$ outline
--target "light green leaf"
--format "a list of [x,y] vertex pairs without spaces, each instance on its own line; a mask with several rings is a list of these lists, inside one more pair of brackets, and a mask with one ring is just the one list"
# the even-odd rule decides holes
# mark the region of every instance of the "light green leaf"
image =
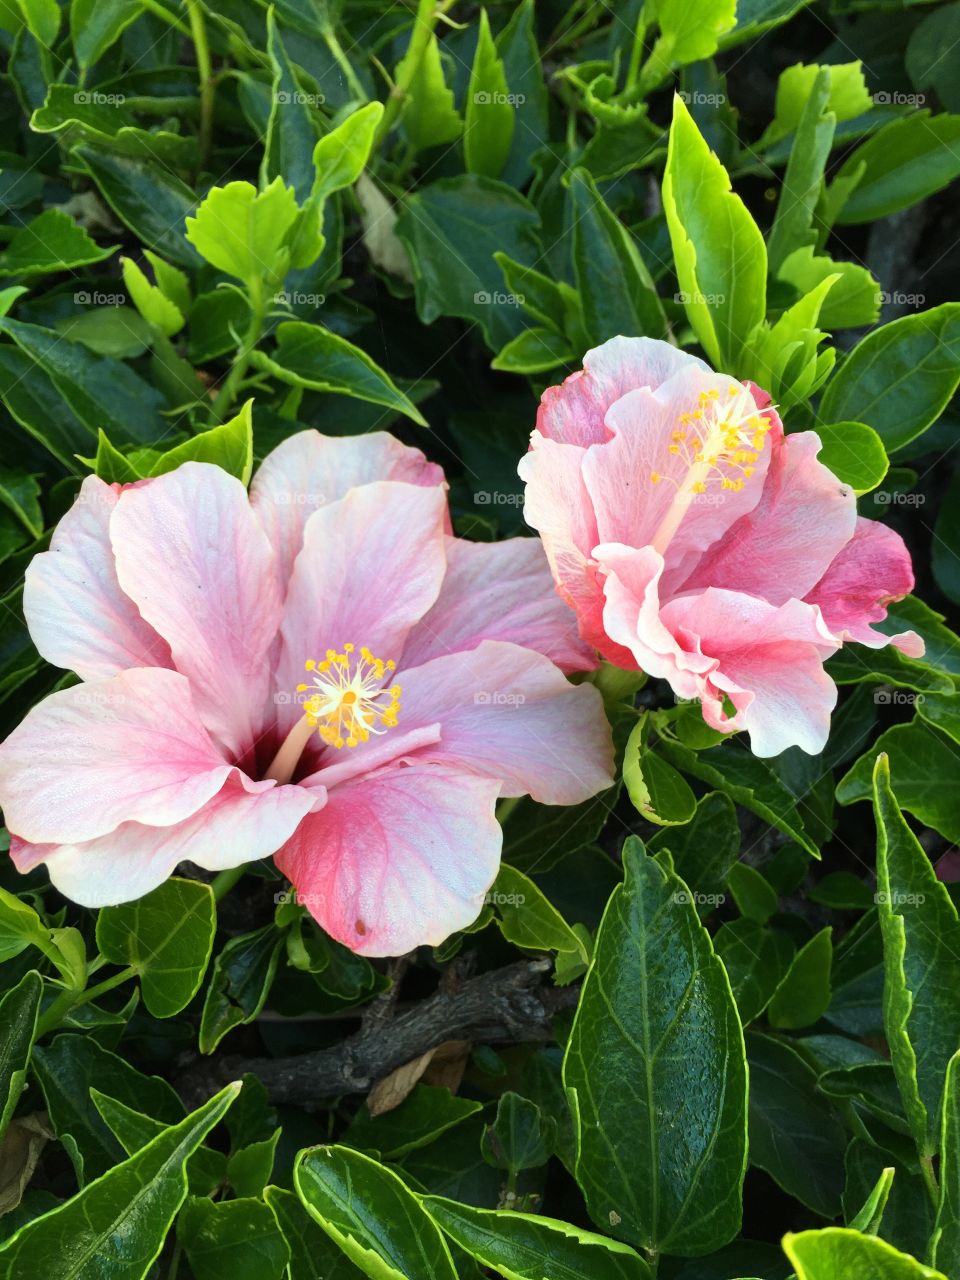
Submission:
[[518,946],[538,950],[573,952],[585,963],[589,958],[580,939],[533,881],[515,868],[504,863],[490,892],[489,899],[496,908],[500,929],[506,939]]
[[184,316],[176,305],[155,285],[151,284],[142,270],[131,258],[122,257],[121,264],[124,282],[135,305],[141,316],[167,337],[179,332],[185,322]]
[[760,231],[740,197],[732,192],[730,180],[724,167],[707,146],[683,101],[676,96],[663,185],[663,199],[676,265],[678,281],[687,316],[713,365],[728,372],[736,372],[751,334],[764,321],[767,278],[766,248]]
[[312,155],[315,174],[312,195],[324,199],[334,192],[353,185],[366,167],[371,151],[376,130],[383,113],[383,105],[372,101],[351,114],[337,127],[318,141]]
[[632,730],[624,752],[623,767],[623,780],[631,800],[638,812],[650,822],[661,826],[684,825],[693,819],[696,809],[696,798],[688,783],[676,769],[653,750],[646,749],[644,742],[646,731],[645,720],[641,718]]
[[946,186],[960,175],[960,115],[943,114],[931,116],[929,111],[921,110],[892,121],[867,139],[849,155],[834,178],[834,183],[843,183],[862,168],[859,180],[840,208],[836,222],[845,225],[869,222],[914,204]]
[[216,464],[248,485],[251,476],[253,463],[253,435],[252,412],[253,401],[249,400],[242,407],[236,416],[226,423],[206,430],[163,453],[150,470],[151,476],[165,474],[188,460]]
[[809,940],[795,955],[788,972],[781,982],[766,1012],[771,1026],[783,1029],[797,1029],[818,1022],[829,1006],[831,997],[832,929],[827,926]]
[[186,219],[186,237],[208,263],[258,289],[262,280],[283,276],[288,260],[284,244],[287,233],[297,218],[298,209],[294,192],[279,176],[261,193],[249,182],[233,182],[210,191],[193,216]]
[[905,1111],[921,1157],[928,1158],[938,1150],[941,1131],[941,1104],[947,1067],[960,1042],[960,1008],[952,995],[960,981],[960,919],[945,886],[938,880],[929,859],[900,813],[891,785],[888,759],[880,754],[874,772],[874,802],[877,831],[877,898],[884,952],[884,1021],[891,1057]]
[[97,945],[106,959],[115,964],[137,968],[144,1002],[150,1013],[159,1018],[171,1017],[186,1007],[200,988],[212,950],[216,924],[216,910],[210,886],[197,881],[173,877],[139,900],[101,909],[96,928]]
[[560,366],[574,364],[576,357],[573,349],[564,337],[544,327],[536,327],[525,330],[506,343],[491,363],[491,368],[496,370],[530,375],[550,371]]
[[[403,131],[413,148],[417,151],[451,142],[461,134],[462,122],[456,109],[453,92],[446,85],[437,36],[432,34],[424,50],[409,88],[402,118]],[[397,77],[404,74],[407,61],[406,56],[396,68]]]
[[649,1280],[650,1272],[646,1262],[627,1245],[555,1219],[523,1213],[475,1208],[436,1196],[424,1196],[421,1201],[429,1214],[459,1246],[483,1265],[510,1280],[615,1280]]
[[650,55],[652,65],[658,69],[682,65],[711,57],[717,48],[721,37],[734,27],[736,20],[736,0],[652,0],[649,10],[660,28],[660,34]]
[[272,357],[258,351],[252,355],[254,365],[284,382],[311,390],[331,392],[386,406],[402,413],[421,426],[428,425],[421,413],[385,372],[362,350],[338,335],[320,326],[301,321],[286,321],[277,327],[277,349]]
[[846,1228],[831,1227],[784,1236],[783,1248],[796,1270],[798,1280],[878,1280],[947,1280],[940,1272],[929,1268],[875,1236],[861,1234]]
[[771,272],[777,276],[785,259],[796,249],[814,245],[816,238],[813,221],[822,185],[825,167],[832,147],[836,118],[828,108],[831,80],[831,68],[814,68],[816,74],[800,116],[768,242],[768,253]]
[[889,460],[879,435],[864,423],[854,422],[843,422],[827,425],[817,424],[816,431],[823,445],[817,459],[860,496],[878,486],[884,478],[889,468]]
[[135,1155],[117,1165],[60,1206],[26,1224],[0,1247],[0,1280],[18,1280],[26,1276],[42,1276],[47,1280],[102,1280],[106,1273],[114,1280],[141,1280],[160,1252],[168,1230],[188,1191],[185,1164],[212,1128],[223,1117],[241,1087],[232,1083],[178,1124],[166,1130]]
[[563,1077],[577,1132],[576,1174],[593,1220],[612,1234],[648,1249],[689,1255],[714,1251],[736,1235],[741,1218],[741,1188],[746,1159],[746,1076],[742,1030],[727,977],[683,883],[647,856],[636,837],[624,845],[625,882],[614,891],[604,915],[564,1058]]
[[27,1069],[36,1032],[43,986],[42,980],[36,971],[31,970],[13,987],[5,993],[0,1003],[0,1025],[3,1029],[3,1037],[0,1041],[0,1140],[6,1130],[26,1081]]
[[302,1150],[294,1167],[294,1184],[303,1204],[328,1235],[371,1280],[456,1280],[456,1274],[448,1246],[436,1225],[396,1173],[369,1157],[345,1147],[321,1146]]
[[931,1261],[950,1275],[960,1272],[960,1049],[951,1058],[947,1066],[943,1100],[939,1176],[939,1201],[934,1231],[930,1247]]
[[793,286],[802,295],[811,292],[829,276],[836,277],[820,307],[819,322],[828,331],[848,327],[857,327],[874,324],[879,317],[882,294],[879,283],[867,268],[857,263],[844,260],[837,260],[822,254],[816,254],[812,244],[795,249],[784,259],[777,273],[778,279]]
[[498,55],[485,9],[481,9],[477,43],[470,75],[465,108],[464,155],[467,171],[495,178],[500,176],[511,149],[515,124],[514,104],[510,101],[503,62]]
[[842,64],[832,64],[824,68],[814,65],[797,64],[784,70],[778,79],[774,119],[757,144],[756,149],[761,150],[798,129],[805,109],[810,99],[816,92],[817,79],[825,69],[829,76],[829,93],[824,107],[840,122],[852,119],[870,110],[873,106],[873,100],[868,91],[860,61]]

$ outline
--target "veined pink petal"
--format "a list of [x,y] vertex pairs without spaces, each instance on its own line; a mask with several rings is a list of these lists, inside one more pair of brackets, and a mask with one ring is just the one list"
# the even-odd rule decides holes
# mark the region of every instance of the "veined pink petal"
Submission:
[[502,833],[493,813],[500,786],[494,781],[438,764],[391,766],[333,789],[323,810],[307,817],[274,860],[296,887],[298,898],[327,932],[353,950],[368,956],[401,955],[422,944],[437,944],[476,918],[499,867]]
[[[591,685],[572,686],[553,663],[535,652],[502,641],[482,641],[475,649],[433,659],[419,667],[401,670],[397,679],[403,689],[400,725],[406,733],[439,722],[440,742],[420,749],[416,759],[431,758],[502,781],[504,796],[529,795],[546,804],[577,804],[612,785],[613,747],[600,693]],[[368,742],[355,749],[359,759],[372,747]]]
[[193,699],[203,723],[239,758],[252,745],[270,686],[268,653],[280,621],[280,589],[271,547],[251,510],[243,484],[215,465],[189,462],[142,488],[123,493],[111,518],[110,530],[120,584],[150,623],[169,643],[177,669],[189,679]]
[[91,475],[85,478],[76,500],[55,528],[48,551],[35,556],[26,570],[23,603],[24,613],[32,639],[43,657],[58,667],[74,670],[83,680],[104,679],[132,667],[172,666],[169,645],[143,619],[133,601],[120,589],[109,534],[109,522],[121,490]]
[[674,574],[665,576],[664,593],[668,595],[716,587],[758,595],[778,605],[793,597],[803,599],[852,537],[857,520],[855,494],[817,459],[822,443],[814,432],[804,432],[773,441],[773,452],[762,494],[757,506],[734,523],[698,563],[684,583]]
[[852,538],[839,552],[820,580],[806,596],[807,601],[820,607],[827,625],[841,640],[853,640],[875,649],[891,643],[908,656],[919,657],[924,653],[924,642],[916,632],[908,631],[889,636],[875,630],[870,624],[881,621],[886,617],[888,604],[908,594],[913,589],[914,579],[909,553],[900,535],[880,522],[858,517]]
[[[306,524],[303,548],[298,556],[290,584],[281,627],[282,645],[277,678],[278,690],[292,692],[304,678],[304,663],[310,659],[322,659],[327,649],[341,650],[345,642],[368,647],[380,660],[397,659],[410,629],[436,601],[445,571],[445,493],[437,486],[427,488],[387,481],[351,489],[345,497],[315,511]],[[291,703],[286,714],[291,722],[299,712]]]
[[[724,459],[720,441],[712,438],[720,428],[708,431],[709,421],[722,421],[729,405],[731,417],[743,421],[749,445],[753,437],[745,422],[761,416],[749,391],[730,377],[713,373],[697,364],[688,364],[655,391],[644,388],[628,392],[609,409],[606,421],[613,431],[611,439],[588,450],[583,461],[583,479],[596,514],[598,542],[617,542],[638,547],[649,545],[662,552],[673,570],[696,563],[703,551],[759,501],[771,453],[769,440],[748,451],[755,461],[742,467]],[[740,489],[724,487],[725,478],[743,485]],[[697,421],[696,413],[709,414],[709,420]],[[704,409],[700,397],[713,397]],[[708,466],[713,457],[720,457],[719,465]]]
[[167,827],[144,826],[136,822],[125,822],[111,832],[85,843],[73,844],[11,847],[11,852],[20,871],[45,861],[51,882],[65,896],[84,907],[98,907],[135,900],[164,882],[180,862],[187,860],[214,872],[273,855],[293,834],[302,819],[326,801],[322,788],[310,792],[302,787],[265,784],[264,789],[250,793],[237,778],[232,778],[192,816]]
[[[838,691],[823,668],[823,659],[838,647],[827,634],[819,609],[794,599],[778,607],[754,596],[712,588],[700,594],[673,600],[662,608],[661,618],[688,651],[700,650],[717,661],[717,667],[702,678],[701,691],[705,719],[715,728],[726,730],[744,729],[750,734],[751,750],[759,757],[775,756],[792,745],[817,755],[825,746]],[[737,714],[727,718],[722,707],[724,694],[732,701]]]
[[543,436],[561,443],[587,446],[607,440],[611,434],[605,423],[606,412],[614,402],[630,390],[640,387],[655,388],[687,364],[708,368],[700,359],[658,340],[619,336],[585,353],[582,369],[568,377],[561,385],[549,388],[542,396],[537,417],[537,428]]
[[387,432],[372,432],[361,436],[337,437],[325,436],[313,429],[290,436],[267,456],[251,481],[250,500],[275,550],[281,582],[286,586],[303,542],[303,531],[311,512],[343,497],[351,487],[389,480],[430,487],[445,485],[442,468],[426,459],[420,450],[406,446]]
[[456,538],[447,538],[447,569],[437,602],[411,631],[403,649],[402,666],[418,666],[436,656],[472,649],[483,639],[511,641],[544,654],[567,672],[592,669],[598,664],[593,650],[580,639],[575,616],[557,595],[540,539],[520,537],[493,543],[475,543]]
[[9,829],[31,843],[81,842],[105,835],[123,822],[134,821],[151,826],[168,826],[192,815],[220,790],[228,776],[235,772],[249,791],[271,785],[251,782],[226,762],[197,715],[185,676],[163,668],[136,668],[103,681],[85,683],[54,693],[37,705],[0,746],[0,800]]

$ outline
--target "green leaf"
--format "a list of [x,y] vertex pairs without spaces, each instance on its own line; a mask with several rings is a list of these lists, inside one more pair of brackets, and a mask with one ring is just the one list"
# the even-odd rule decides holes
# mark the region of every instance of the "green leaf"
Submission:
[[491,368],[501,371],[525,374],[533,374],[550,371],[562,365],[572,364],[575,360],[575,353],[565,338],[544,327],[535,327],[523,331],[506,343],[491,363]]
[[870,427],[860,422],[843,422],[829,425],[817,425],[816,431],[823,444],[817,459],[830,470],[845,484],[849,485],[859,496],[877,487],[886,475],[890,463],[879,435]]
[[650,1272],[646,1262],[627,1245],[555,1219],[523,1213],[475,1208],[436,1196],[425,1196],[421,1201],[429,1214],[459,1246],[483,1265],[510,1280],[606,1280],[650,1280]]
[[872,1280],[947,1280],[942,1274],[927,1267],[908,1255],[901,1253],[876,1236],[864,1235],[845,1228],[831,1227],[784,1236],[783,1248],[797,1272],[797,1280],[858,1280],[868,1277]]
[[739,862],[731,866],[727,879],[727,885],[743,917],[764,924],[778,909],[779,903],[777,891],[760,872],[747,863]]
[[[456,109],[453,92],[446,86],[439,44],[435,35],[430,36],[409,87],[402,119],[403,132],[415,151],[448,143],[459,137],[463,124]],[[405,71],[407,60],[406,56],[397,67],[396,72],[399,77]]]
[[709,57],[716,51],[721,37],[734,27],[736,20],[736,0],[653,0],[649,9],[661,31],[650,56],[652,64],[658,68],[681,65]]
[[742,919],[724,923],[714,936],[714,947],[727,972],[743,1025],[747,1026],[763,1012],[789,968],[794,951],[793,944],[786,934],[749,919]]
[[798,129],[808,102],[817,91],[817,81],[824,70],[829,75],[829,93],[824,107],[840,121],[850,120],[870,110],[874,105],[865,81],[861,62],[852,62],[843,64],[830,64],[827,68],[799,63],[784,70],[778,79],[774,119],[757,144],[757,150],[764,149]]
[[848,1225],[851,1229],[873,1235],[877,1234],[894,1180],[895,1168],[889,1167],[884,1169],[870,1194],[857,1214],[849,1219]]
[[400,1104],[384,1114],[372,1117],[364,1106],[354,1117],[342,1138],[343,1144],[370,1153],[379,1153],[384,1159],[397,1160],[411,1151],[428,1145],[449,1129],[482,1110],[482,1104],[474,1100],[452,1095],[448,1089],[420,1083]]
[[785,259],[797,248],[814,245],[817,237],[813,228],[814,216],[821,190],[825,167],[832,147],[836,117],[828,108],[831,83],[831,69],[827,67],[815,68],[816,74],[800,116],[768,242],[768,253],[771,272],[777,276]]
[[236,1195],[243,1197],[256,1197],[260,1195],[272,1175],[276,1158],[276,1150],[282,1131],[277,1127],[268,1139],[252,1143],[236,1151],[230,1156],[227,1169],[228,1177]]
[[39,974],[32,969],[13,987],[5,993],[0,1003],[0,1024],[3,1028],[3,1038],[0,1044],[0,1139],[13,1115],[17,1102],[26,1082],[27,1069],[35,1036],[43,984]]
[[199,989],[211,955],[216,927],[216,909],[210,886],[196,881],[173,877],[137,901],[100,909],[96,930],[97,944],[103,956],[112,963],[137,968],[144,1004],[152,1015],[161,1018],[172,1017],[187,1006]]
[[366,167],[372,149],[375,132],[383,113],[383,105],[378,102],[371,102],[351,114],[338,126],[318,141],[312,156],[315,173],[312,195],[324,200],[334,192],[353,185]]
[[313,155],[317,138],[316,113],[302,89],[280,33],[274,11],[267,10],[267,50],[273,74],[271,104],[261,168],[261,185],[265,187],[279,175],[293,189],[299,202],[303,203],[309,195],[315,178]]
[[106,1273],[114,1280],[141,1280],[160,1251],[169,1228],[187,1193],[186,1162],[225,1113],[241,1087],[232,1083],[179,1123],[166,1130],[135,1155],[118,1164],[71,1199],[25,1225],[0,1247],[0,1279],[13,1280],[29,1275],[44,1276],[46,1280],[102,1280]]
[[277,350],[272,358],[259,351],[253,353],[252,360],[256,366],[289,384],[317,391],[331,392],[386,406],[404,414],[420,425],[427,426],[426,421],[416,407],[383,370],[362,350],[338,335],[320,326],[301,321],[286,321],[277,327]]
[[832,1218],[840,1214],[847,1136],[832,1104],[818,1092],[816,1072],[787,1042],[749,1032],[746,1038],[750,1075],[749,1109],[750,1164],[764,1170],[790,1195],[823,1217]]
[[95,64],[120,37],[128,26],[145,11],[138,0],[70,0],[70,26],[74,50],[79,67],[84,71]]
[[56,0],[16,0],[28,29],[42,47],[50,49],[56,42],[61,20],[61,12]]
[[180,310],[161,290],[158,286],[151,284],[142,270],[132,259],[123,257],[121,263],[124,283],[139,313],[147,322],[166,336],[172,336],[182,328],[185,322],[184,316]]
[[44,525],[43,516],[39,501],[40,486],[35,476],[19,469],[0,468],[0,503],[8,509],[18,519],[33,538],[38,538],[42,535]]
[[793,286],[801,296],[812,291],[830,275],[836,277],[821,305],[819,322],[826,330],[875,324],[878,318],[883,297],[879,283],[868,269],[856,263],[815,253],[812,244],[792,250],[784,260],[777,273],[778,279]]
[[938,880],[928,858],[902,816],[890,784],[890,770],[886,756],[879,755],[874,772],[874,804],[878,836],[877,853],[877,897],[884,952],[884,1022],[892,1061],[905,1111],[921,1157],[929,1157],[938,1150],[941,1127],[941,1102],[948,1063],[960,1042],[960,1008],[952,996],[960,979],[960,919],[945,886]]
[[291,1253],[272,1208],[257,1198],[241,1198],[217,1203],[203,1197],[193,1197],[186,1201],[177,1219],[177,1238],[182,1245],[196,1280],[221,1280],[228,1275],[233,1280],[284,1280]]
[[550,1159],[556,1140],[557,1123],[552,1117],[543,1114],[536,1103],[512,1091],[508,1091],[499,1097],[495,1121],[485,1127],[481,1141],[481,1152],[485,1160],[494,1167],[508,1172],[514,1177],[522,1170],[542,1167]]
[[481,8],[477,42],[466,96],[464,140],[464,157],[468,172],[499,178],[511,149],[515,124],[514,106],[510,99],[504,66],[492,37],[486,10]]
[[407,197],[394,229],[408,249],[414,270],[417,311],[423,324],[429,324],[442,315],[457,316],[480,324],[490,349],[498,351],[524,327],[517,300],[502,291],[500,270],[493,256],[499,250],[523,265],[531,264],[538,258],[537,230],[540,218],[533,206],[510,186],[476,175],[466,175],[429,184]]
[[766,248],[760,231],[740,197],[732,192],[727,171],[706,144],[683,101],[676,95],[663,186],[663,199],[675,260],[678,280],[687,316],[713,366],[736,373],[751,333],[764,321],[767,278]]
[[348,1256],[372,1280],[457,1280],[448,1246],[438,1228],[396,1173],[361,1153],[342,1147],[320,1146],[304,1150],[298,1155],[293,1174],[296,1191],[311,1215]]
[[632,837],[624,847],[625,882],[615,890],[605,912],[564,1057],[563,1078],[578,1134],[576,1173],[593,1220],[619,1237],[649,1249],[687,1255],[711,1252],[735,1236],[741,1218],[741,1188],[746,1159],[746,1074],[741,1027],[729,983],[683,882],[646,856],[639,841]]
[[943,1097],[939,1176],[939,1200],[934,1231],[930,1244],[931,1261],[952,1276],[960,1269],[960,1050],[951,1057],[947,1067]]
[[503,181],[522,188],[532,171],[532,157],[547,142],[549,130],[549,96],[544,78],[536,29],[535,0],[522,0],[496,39],[497,50],[503,62],[508,88],[516,99],[515,111],[516,125],[514,129],[510,154],[503,175]]
[[130,458],[123,454],[111,443],[105,432],[101,429],[98,434],[97,450],[94,457],[80,457],[80,461],[84,462],[101,479],[108,483],[132,483],[143,478],[142,474]]
[[293,1192],[274,1186],[267,1186],[263,1197],[274,1212],[291,1252],[289,1267],[289,1280],[351,1280],[356,1280],[363,1275],[310,1216],[299,1199]]
[[[659,338],[666,332],[666,320],[654,283],[632,235],[605,203],[589,173],[583,168],[572,170],[568,183],[572,227],[574,271],[582,305],[584,322],[590,342],[596,345],[619,335],[646,335]],[[618,288],[610,288],[611,279],[618,282]]]
[[261,193],[249,182],[237,181],[211,190],[192,216],[186,218],[186,237],[205,260],[225,273],[241,280],[251,289],[260,289],[261,281],[275,279],[284,275],[289,258],[283,243],[297,217],[298,209],[294,192],[279,176]]
[[103,261],[116,251],[117,245],[100,248],[80,225],[60,210],[52,208],[44,211],[16,232],[0,255],[0,276],[42,274],[67,270]]
[[697,752],[667,738],[661,738],[657,748],[677,768],[728,794],[735,802],[750,810],[794,840],[813,856],[819,859],[819,850],[806,831],[792,795],[768,765],[748,752],[723,745]]
[[640,720],[632,732],[625,748],[623,766],[623,780],[631,800],[638,812],[651,823],[663,826],[683,825],[691,821],[696,811],[696,798],[688,783],[676,769],[653,750],[642,749],[642,741],[645,730],[644,721]]
[[900,808],[912,813],[926,825],[933,827],[953,842],[960,842],[960,798],[949,781],[956,763],[956,748],[939,732],[922,721],[915,721],[896,725],[879,736],[871,747],[839,782],[836,791],[837,801],[843,805],[872,799],[874,766],[878,753],[885,753]]
[[796,1029],[816,1023],[828,1009],[831,999],[832,929],[828,926],[819,932],[796,953],[787,974],[782,980],[767,1010],[767,1015],[771,1026],[783,1029]]
[[226,423],[206,430],[165,452],[150,469],[151,476],[165,474],[189,460],[217,465],[247,485],[252,474],[253,450],[252,400],[248,400],[242,407],[236,416]]
[[533,950],[572,952],[585,963],[589,958],[579,937],[533,881],[513,867],[503,863],[487,899],[496,907],[500,929],[506,939],[518,946]]
[[201,1017],[199,1046],[202,1053],[212,1053],[224,1036],[234,1027],[252,1021],[263,1007],[274,979],[285,937],[272,923],[256,931],[230,939],[215,959]]
[[728,872],[740,854],[740,832],[733,803],[724,793],[713,791],[702,797],[690,822],[682,826],[658,831],[647,844],[651,854],[668,847],[678,875],[690,886],[701,918],[725,900],[724,889]]
[[841,207],[837,220],[842,225],[858,224],[872,221],[914,204],[946,186],[960,174],[960,115],[943,114],[931,117],[929,110],[921,110],[892,121],[867,139],[849,155],[834,178],[834,183],[843,183],[862,168],[860,179]]
[[[134,1108],[91,1087],[90,1096],[98,1113],[127,1155],[134,1155],[167,1127],[162,1121],[153,1118]],[[226,1181],[227,1161],[223,1153],[202,1145],[187,1161],[188,1184],[191,1194],[209,1194],[219,1190]]]
[[826,388],[818,413],[827,422],[855,421],[868,424],[878,433],[888,453],[912,441],[938,419],[960,383],[960,303],[948,303],[916,315],[905,316],[869,333],[845,360]]
[[[96,307],[65,317],[55,323],[56,332],[72,342],[81,344],[96,354],[122,360],[136,358],[146,351],[155,337],[149,325],[137,311],[130,307],[118,305]],[[82,294],[74,296],[84,299]]]

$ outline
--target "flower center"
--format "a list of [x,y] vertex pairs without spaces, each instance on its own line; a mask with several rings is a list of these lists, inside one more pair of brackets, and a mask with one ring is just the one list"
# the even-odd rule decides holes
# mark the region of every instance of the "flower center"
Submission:
[[676,468],[673,458],[679,458],[682,469],[679,476],[652,471],[649,478],[652,485],[667,483],[676,486],[674,497],[652,540],[653,547],[663,555],[682,520],[687,508],[711,487],[738,492],[753,472],[772,423],[760,413],[748,388],[731,386],[724,398],[717,389],[700,392],[697,409],[679,415],[667,449],[671,470]]
[[395,661],[375,658],[366,646],[361,647],[357,655],[354,644],[345,644],[341,653],[328,648],[323,661],[308,660],[305,665],[307,671],[313,673],[312,684],[298,684],[297,692],[311,691],[303,703],[305,718],[310,727],[315,729],[324,743],[337,749],[352,748],[369,739],[370,734],[381,734],[396,725],[400,708],[401,687],[397,685],[383,687],[387,673],[396,669]]

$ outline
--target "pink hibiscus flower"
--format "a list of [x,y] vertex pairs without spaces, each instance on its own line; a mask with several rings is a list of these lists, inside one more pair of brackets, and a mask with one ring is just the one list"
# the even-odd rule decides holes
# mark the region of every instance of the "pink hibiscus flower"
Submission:
[[711,370],[703,361],[656,339],[618,337],[587,353],[583,369],[544,393],[529,451],[518,468],[526,483],[525,518],[541,535],[559,592],[576,612],[583,638],[616,665],[666,679],[680,698],[700,698],[706,722],[720,731],[747,730],[755,754],[770,757],[795,744],[813,755],[824,748],[837,694],[822,662],[849,639],[876,648],[892,643],[911,656],[923,653],[923,642],[911,631],[889,638],[870,625],[886,617],[886,605],[908,593],[914,584],[909,555],[900,536],[882,524],[857,517],[855,494],[816,458],[822,443],[812,430],[787,436],[765,392]]
[[39,703],[0,748],[0,793],[16,864],[23,872],[44,861],[53,883],[72,900],[93,907],[137,898],[162,882],[182,859],[216,871],[272,855],[319,923],[338,940],[367,955],[397,954],[444,937],[474,920],[498,868],[502,834],[493,814],[497,797],[528,794],[547,804],[577,804],[611,784],[612,746],[600,695],[591,685],[573,686],[562,673],[596,664],[552,587],[541,547],[533,538],[478,545],[450,536],[442,470],[385,433],[335,440],[309,430],[286,441],[263,462],[250,490],[218,467],[192,462],[156,479],[123,488],[91,478],[27,573],[24,608],[39,652],[82,680]]

